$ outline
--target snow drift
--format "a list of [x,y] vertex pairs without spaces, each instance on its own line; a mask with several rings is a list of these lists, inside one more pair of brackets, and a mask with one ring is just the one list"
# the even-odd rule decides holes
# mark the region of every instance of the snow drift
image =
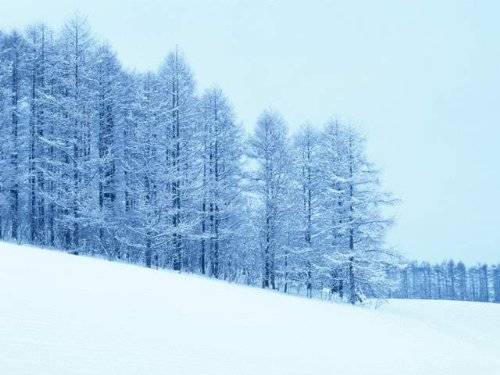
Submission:
[[174,272],[150,270],[145,268],[51,251],[0,243],[0,375],[104,374],[235,375],[257,374],[266,375],[314,375],[319,374],[366,375],[500,374],[500,304],[439,301],[391,301],[378,309],[356,307],[315,300],[309,300]]

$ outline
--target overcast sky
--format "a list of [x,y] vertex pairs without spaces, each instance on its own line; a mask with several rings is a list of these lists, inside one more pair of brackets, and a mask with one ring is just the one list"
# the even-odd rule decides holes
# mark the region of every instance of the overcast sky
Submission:
[[397,221],[389,236],[389,242],[409,257],[437,261],[451,257],[470,262],[483,261],[500,262],[500,1],[344,1],[241,1],[91,0],[79,1],[45,0],[0,0],[0,28],[4,30],[42,21],[56,28],[77,11],[86,16],[97,38],[107,41],[113,46],[125,67],[143,71],[157,68],[168,51],[177,44],[194,70],[200,89],[216,83],[223,89],[233,102],[237,115],[247,129],[251,129],[259,113],[268,106],[280,111],[293,128],[306,121],[321,125],[334,114],[358,124],[367,132],[370,155],[383,171],[384,185],[402,200],[396,211]]

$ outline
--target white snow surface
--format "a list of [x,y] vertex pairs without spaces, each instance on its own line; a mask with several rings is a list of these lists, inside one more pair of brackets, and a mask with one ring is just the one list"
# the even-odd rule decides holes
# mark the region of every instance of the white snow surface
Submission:
[[150,270],[142,267],[4,243],[0,243],[0,375],[134,374],[203,375],[318,375],[322,374],[363,375],[500,374],[500,304],[412,300],[391,301],[376,309],[302,298],[169,271]]

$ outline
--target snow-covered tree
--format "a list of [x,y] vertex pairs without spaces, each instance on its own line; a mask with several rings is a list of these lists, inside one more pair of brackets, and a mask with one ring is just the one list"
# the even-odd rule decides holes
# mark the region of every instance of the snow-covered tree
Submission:
[[322,177],[320,173],[320,131],[307,123],[294,135],[292,148],[293,170],[293,183],[290,197],[293,213],[289,220],[295,219],[295,232],[293,247],[293,258],[290,262],[292,269],[292,276],[297,282],[305,284],[307,297],[312,297],[312,290],[317,271],[316,267],[321,267],[320,248],[322,234],[320,230],[321,211],[320,200],[322,186]]
[[170,219],[165,225],[163,231],[164,238],[170,238],[168,250],[164,255],[167,262],[172,264],[174,270],[180,270],[185,266],[190,266],[192,262],[189,252],[197,222],[196,207],[193,200],[197,193],[196,179],[199,173],[200,132],[197,128],[197,112],[198,104],[194,94],[195,83],[190,68],[177,49],[175,52],[168,54],[160,69],[158,76],[159,88],[159,121],[163,131],[162,140],[164,147],[164,154],[159,157],[165,157],[165,169],[164,183],[168,189],[165,193],[170,203],[169,213]]
[[287,198],[290,169],[290,158],[287,141],[287,127],[283,119],[277,112],[265,111],[259,117],[254,135],[250,141],[250,149],[249,153],[255,164],[255,170],[253,176],[254,186],[258,207],[259,247],[262,254],[262,287],[276,289],[277,263],[285,254],[286,238],[285,230],[287,230],[286,217],[288,206]]
[[2,76],[2,133],[4,137],[2,148],[2,170],[4,174],[0,182],[3,186],[2,190],[4,195],[4,213],[5,217],[2,221],[10,237],[17,241],[21,241],[22,237],[21,229],[22,221],[22,189],[25,188],[24,177],[25,138],[27,115],[24,86],[24,77],[25,63],[24,58],[26,47],[25,41],[19,33],[15,31],[3,38],[1,54],[2,64],[1,72]]
[[61,229],[63,233],[63,243],[65,247],[77,250],[88,247],[91,234],[89,224],[90,216],[93,208],[91,199],[92,179],[95,170],[92,150],[92,139],[95,135],[92,128],[94,112],[92,106],[95,93],[95,82],[92,69],[92,62],[95,56],[89,28],[85,21],[79,17],[74,17],[64,27],[59,42],[60,46],[59,51],[60,74],[57,86],[58,93],[57,98],[59,105],[57,128],[54,133],[62,161],[59,166],[58,187],[58,202],[62,205],[59,217]]
[[382,207],[392,201],[381,191],[378,174],[366,157],[364,139],[354,127],[341,124],[335,119],[327,125],[322,135],[321,167],[324,186],[322,190],[323,224],[324,256],[329,264],[325,269],[333,291],[347,294],[349,302],[354,304],[368,297],[377,296],[385,293],[384,288],[388,288],[384,274],[394,262],[393,254],[384,247],[384,236],[387,228],[391,221],[382,214]]
[[231,265],[234,261],[234,255],[230,249],[234,246],[232,240],[239,228],[240,220],[241,195],[239,182],[241,175],[240,168],[242,148],[240,131],[235,123],[233,113],[227,99],[220,89],[214,88],[206,91],[200,102],[202,132],[202,170],[201,219],[200,264],[201,272],[205,274],[207,263],[210,268],[210,275],[219,278],[221,270],[227,275],[232,272]]

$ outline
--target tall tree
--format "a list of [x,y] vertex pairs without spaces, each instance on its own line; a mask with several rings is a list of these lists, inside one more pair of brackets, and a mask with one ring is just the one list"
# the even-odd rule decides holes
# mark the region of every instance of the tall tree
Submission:
[[127,180],[129,188],[127,204],[131,219],[126,229],[134,235],[130,240],[135,248],[143,249],[145,265],[150,268],[154,264],[159,267],[160,257],[159,248],[163,241],[159,237],[161,231],[164,216],[162,212],[170,210],[170,203],[165,196],[169,191],[164,184],[165,158],[163,136],[164,129],[160,127],[158,98],[159,88],[158,78],[150,73],[136,79],[137,98],[133,103],[131,123],[128,129],[130,137],[127,152],[127,163],[129,172]]
[[[9,132],[8,126],[10,122],[9,114],[8,114],[10,106],[10,97],[8,81],[9,72],[7,35],[0,32],[0,133],[8,139],[10,131]],[[8,214],[9,212],[9,197],[8,192],[9,186],[9,174],[4,172],[9,168],[9,151],[7,146],[7,142],[0,142],[0,171],[5,171],[0,174],[0,239],[4,239],[4,232],[6,231]]]
[[53,46],[52,33],[45,25],[41,24],[28,28],[26,35],[27,44],[26,71],[28,88],[29,114],[28,150],[29,208],[29,239],[31,243],[46,244],[46,217],[47,167],[49,162],[45,140],[48,125],[51,121],[51,113],[52,109],[50,84],[52,76],[51,58],[53,54]]
[[96,133],[97,137],[98,203],[97,225],[99,234],[98,242],[103,252],[115,257],[122,255],[120,251],[119,227],[125,214],[125,199],[124,195],[125,185],[124,164],[125,148],[126,142],[124,135],[126,120],[125,96],[124,91],[129,77],[122,72],[120,65],[115,55],[108,46],[102,46],[96,51],[95,74],[97,81],[96,105],[97,119]]
[[488,302],[489,300],[489,277],[488,268],[486,264],[484,264],[480,266],[479,271],[479,300],[483,302]]
[[[205,274],[207,261],[206,253],[207,243],[211,276],[218,278],[222,267],[228,273],[234,257],[230,250],[231,240],[238,229],[240,219],[239,208],[241,201],[239,182],[241,174],[240,170],[241,156],[241,138],[239,128],[235,125],[233,113],[227,99],[220,89],[213,88],[206,91],[201,100],[201,113],[203,129],[203,156],[201,218],[200,269]],[[225,265],[221,264],[224,259]]]
[[9,159],[4,168],[5,173],[4,184],[9,194],[8,201],[9,201],[10,237],[17,241],[21,241],[20,224],[21,226],[21,192],[23,176],[22,171],[23,155],[24,144],[23,123],[25,117],[22,105],[23,95],[23,88],[24,64],[23,57],[26,46],[23,38],[18,32],[14,32],[4,38],[2,53],[4,68],[3,72],[5,75],[3,79],[5,85],[4,94],[4,118],[6,141],[4,147],[4,155]]
[[58,132],[61,137],[61,145],[60,149],[64,163],[60,179],[61,183],[59,192],[64,204],[61,216],[65,247],[78,250],[83,244],[82,237],[88,234],[86,228],[92,207],[90,198],[92,185],[90,179],[94,174],[91,150],[93,114],[92,105],[95,94],[94,80],[92,76],[91,62],[94,56],[89,28],[85,20],[77,16],[66,23],[62,32],[60,42],[61,75],[58,99],[61,103],[61,117]]
[[463,262],[459,261],[456,266],[455,273],[456,283],[456,287],[457,299],[462,300],[467,300],[467,286],[466,271],[465,266]]
[[382,215],[381,208],[392,201],[381,189],[377,172],[367,160],[363,138],[354,127],[342,125],[337,121],[332,121],[327,126],[323,135],[322,160],[323,180],[325,184],[323,203],[326,227],[324,231],[329,251],[326,256],[331,265],[330,270],[333,287],[340,291],[346,284],[349,303],[355,304],[366,296],[376,296],[384,293],[383,289],[390,287],[378,280],[387,280],[383,275],[394,260],[393,254],[382,246],[386,229],[391,221]]
[[319,131],[308,124],[300,129],[294,136],[292,153],[294,164],[294,188],[295,194],[291,196],[295,216],[298,220],[297,226],[298,237],[294,247],[294,256],[296,260],[294,272],[296,278],[305,282],[307,296],[312,298],[312,291],[315,274],[315,269],[319,264],[319,243],[318,239],[321,235],[319,231],[320,209],[321,180],[319,159],[320,155],[320,136]]
[[194,94],[194,81],[191,71],[184,59],[177,50],[169,54],[160,69],[159,78],[162,99],[160,103],[161,109],[160,117],[165,133],[165,155],[168,168],[166,181],[170,188],[168,194],[171,203],[170,212],[171,223],[165,226],[165,234],[171,237],[171,250],[167,255],[172,264],[174,270],[181,270],[187,261],[188,241],[193,228],[196,224],[195,207],[192,203],[192,198],[196,192],[195,180],[197,173],[196,155],[199,151],[199,133],[195,131],[197,122],[196,120],[197,104]]
[[258,198],[259,208],[260,246],[262,253],[262,287],[276,289],[276,266],[277,256],[280,256],[284,246],[284,232],[286,225],[284,221],[286,216],[287,206],[288,179],[290,163],[289,151],[287,147],[287,128],[285,122],[277,112],[265,111],[259,117],[255,131],[250,143],[250,155],[253,159],[255,164],[255,170],[253,178],[255,182],[255,192]]

